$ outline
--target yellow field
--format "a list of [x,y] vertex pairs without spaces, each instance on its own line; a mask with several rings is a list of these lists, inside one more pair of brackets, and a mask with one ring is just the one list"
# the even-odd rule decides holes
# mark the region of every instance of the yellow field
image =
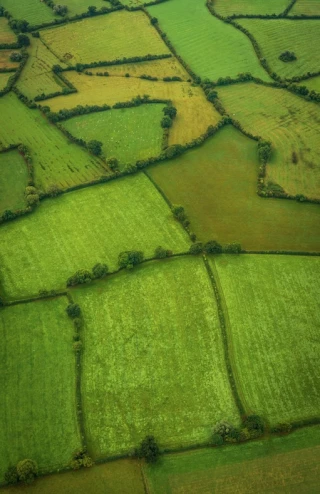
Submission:
[[170,52],[162,40],[156,30],[152,27],[148,18],[143,12],[135,12],[119,11],[108,15],[89,18],[59,27],[45,30],[41,32],[41,37],[59,58],[73,65],[77,63],[89,63],[102,60],[104,61],[127,57],[144,56],[148,54],[164,54]]
[[[289,195],[302,194],[311,198],[320,198],[320,166],[318,158],[319,152],[319,129],[320,109],[318,104],[305,101],[299,97],[285,90],[249,83],[220,87],[218,93],[223,104],[232,117],[239,121],[245,129],[255,135],[259,135],[265,139],[270,140],[273,146],[273,151],[271,160],[267,167],[267,175],[266,180],[281,185]],[[297,163],[293,163],[292,156],[293,151],[297,156]]]
[[18,68],[19,66],[19,62],[12,62],[9,57],[13,50],[0,50],[0,67],[1,69],[6,68]]
[[13,73],[0,73],[0,91],[4,89],[6,86],[9,78],[12,74]]
[[146,75],[159,78],[178,76],[184,81],[190,80],[190,76],[176,58],[172,57],[171,58],[135,63],[124,64],[107,67],[101,67],[93,69],[88,69],[95,74],[107,71],[111,76],[125,76],[127,73],[134,77],[139,77],[142,75]]
[[15,43],[17,39],[15,34],[9,27],[7,19],[3,17],[0,17],[0,43]]
[[73,83],[79,92],[69,95],[50,99],[45,102],[54,112],[64,108],[73,108],[79,105],[98,105],[107,104],[112,105],[118,102],[128,101],[138,95],[150,95],[151,98],[170,99],[179,112],[169,133],[169,144],[186,143],[198,137],[206,131],[209,125],[214,125],[220,120],[220,116],[213,107],[206,99],[202,90],[198,87],[193,87],[187,82],[165,82],[159,81],[155,82],[136,78],[110,77],[95,77],[73,72],[66,73],[69,81]]
[[226,17],[235,14],[252,14],[256,15],[258,14],[263,15],[272,14],[274,13],[279,14],[284,11],[288,4],[288,0],[220,0],[212,0],[212,4],[217,12],[221,15]]

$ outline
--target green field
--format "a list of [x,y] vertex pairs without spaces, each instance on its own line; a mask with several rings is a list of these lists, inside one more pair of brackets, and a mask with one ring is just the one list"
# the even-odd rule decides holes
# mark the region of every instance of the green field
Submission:
[[71,459],[73,451],[81,446],[76,415],[75,392],[75,359],[72,344],[73,327],[66,314],[67,299],[63,297],[58,299],[21,304],[0,310],[0,332],[1,336],[0,363],[0,372],[2,379],[0,390],[0,399],[2,404],[0,408],[0,481],[3,481],[4,473],[8,467],[14,465],[23,458],[31,458],[37,462],[41,472],[58,469],[66,465]]
[[299,15],[303,14],[308,15],[320,15],[320,5],[319,0],[298,0],[294,5],[289,15]]
[[301,85],[305,85],[309,90],[313,90],[317,92],[320,92],[320,76],[316,76],[318,77],[311,78],[300,83]]
[[[267,167],[267,175],[266,180],[279,185],[290,195],[302,194],[310,198],[320,198],[320,165],[318,159],[319,149],[319,129],[320,109],[318,104],[305,101],[299,97],[287,91],[252,83],[239,84],[218,88],[218,93],[222,103],[230,115],[241,123],[245,130],[255,135],[260,135],[263,139],[270,140],[272,144],[272,155]],[[291,158],[295,151],[297,158],[297,163]]]
[[[15,52],[16,53],[19,51],[15,50],[9,50],[1,49],[0,52],[0,69],[9,68],[17,68],[19,67],[19,63],[15,62],[12,62],[9,57],[10,57],[11,53]],[[4,74],[0,72],[0,76],[5,75],[5,72]],[[13,74],[9,74],[9,76],[11,75]]]
[[[271,20],[251,19],[240,19],[237,22],[244,27],[254,36],[260,47],[263,55],[266,59],[270,66],[272,71],[276,72],[282,78],[290,78],[303,75],[309,72],[319,72],[320,55],[319,51],[313,49],[318,43],[318,39],[320,27],[320,20],[295,20],[275,19]],[[291,62],[284,62],[279,59],[280,54],[286,51],[294,52],[298,60]]]
[[225,17],[229,16],[233,14],[239,14],[264,15],[279,14],[283,12],[288,5],[288,0],[268,0],[267,2],[264,0],[215,0],[211,0],[216,12]]
[[83,400],[85,421],[89,447],[95,457],[125,453],[133,450],[146,434],[154,434],[161,445],[175,447],[205,442],[210,439],[212,427],[218,421],[223,419],[238,423],[238,414],[231,392],[226,371],[219,323],[214,295],[202,258],[185,257],[150,263],[131,273],[122,273],[88,288],[80,288],[72,292],[76,301],[81,307],[85,323],[84,335]]
[[55,18],[60,18],[54,15],[53,10],[44,3],[39,0],[1,0],[1,6],[5,8],[10,14],[14,19],[24,20],[28,21],[30,25],[36,25],[48,22],[53,22]]
[[93,113],[72,118],[62,124],[71,134],[88,142],[93,139],[97,139],[103,143],[102,152],[107,158],[116,157],[123,164],[134,163],[137,161],[160,155],[163,134],[163,130],[160,124],[163,114],[162,110],[165,105],[155,104],[146,104],[138,107]]
[[6,88],[8,81],[8,80],[12,74],[13,73],[0,73],[0,91]]
[[96,158],[90,155],[81,147],[72,143],[54,126],[48,122],[39,110],[29,110],[12,92],[0,99],[0,141],[2,145],[7,146],[11,144],[22,143],[29,148],[33,161],[36,185],[45,191],[51,184],[56,184],[60,187],[67,187],[97,178],[108,173],[105,166]]
[[[48,29],[41,32],[41,37],[51,48],[58,58],[74,65],[78,63],[89,63],[97,61],[104,61],[140,56],[162,54],[168,53],[168,49],[161,39],[145,14],[141,12],[119,11],[108,15],[95,17],[59,27]],[[139,36],[135,35],[139,32]]]
[[7,43],[5,44],[15,43],[17,39],[16,35],[11,29],[8,24],[8,20],[4,17],[0,17],[0,43]]
[[186,0],[175,0],[162,3],[148,8],[151,15],[158,18],[161,29],[165,32],[179,54],[197,75],[201,77],[216,80],[220,77],[230,76],[235,77],[240,73],[249,72],[255,76],[267,81],[271,80],[268,75],[259,64],[252,46],[250,42],[245,35],[212,16],[206,7],[204,1]]
[[52,71],[52,66],[56,64],[60,64],[60,62],[48,49],[41,41],[40,39],[32,38],[31,45],[29,49],[29,58],[18,82],[17,87],[24,95],[31,99],[39,95],[53,93],[59,91],[61,92],[65,85],[61,80],[56,77]]
[[316,426],[297,431],[288,436],[268,439],[263,441],[256,441],[234,447],[215,448],[205,449],[183,453],[166,455],[157,466],[144,467],[149,494],[202,494],[206,493],[229,494],[239,493],[244,494],[260,493],[265,494],[283,494],[317,494],[319,490],[320,475],[318,466],[320,458],[320,427]]
[[84,13],[85,12],[87,12],[89,6],[94,6],[99,10],[104,7],[110,7],[110,4],[104,0],[63,0],[63,5],[67,6],[68,8],[68,16],[71,16]]
[[18,209],[22,209],[26,207],[25,196],[25,187],[27,186],[28,174],[27,167],[23,159],[16,150],[11,152],[0,153],[0,216],[6,210],[14,211]]
[[272,425],[287,421],[291,422],[319,415],[320,399],[320,377],[318,371],[320,352],[318,336],[320,325],[320,314],[318,308],[320,293],[319,279],[320,271],[320,258],[291,256],[242,255],[240,256],[222,256],[210,261],[217,272],[229,322],[229,334],[232,350],[231,354],[236,370],[238,388],[248,411],[264,416]]
[[222,243],[237,241],[246,249],[255,250],[320,251],[320,206],[279,199],[265,199],[256,195],[258,163],[256,142],[245,137],[231,126],[227,126],[215,136],[207,141],[199,148],[189,151],[182,156],[166,163],[153,166],[147,171],[173,203],[184,205],[191,222],[191,230],[195,232],[200,239],[206,241],[213,238]]
[[48,289],[64,287],[68,277],[79,269],[90,269],[98,262],[106,262],[112,270],[117,267],[118,254],[125,250],[143,250],[147,256],[152,255],[155,248],[161,245],[176,252],[187,251],[189,246],[187,234],[174,218],[165,201],[144,175],[140,174],[115,181],[109,184],[101,185],[66,194],[57,198],[46,201],[31,215],[3,225],[0,230],[1,247],[0,258],[0,276],[5,294],[10,297],[37,293],[39,289]]

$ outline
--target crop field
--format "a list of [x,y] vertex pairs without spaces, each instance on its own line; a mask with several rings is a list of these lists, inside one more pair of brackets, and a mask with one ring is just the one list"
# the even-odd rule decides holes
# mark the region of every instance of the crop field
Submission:
[[8,466],[16,464],[20,459],[32,457],[36,460],[41,471],[60,468],[70,461],[74,450],[80,448],[80,440],[76,414],[75,391],[75,359],[72,343],[73,326],[66,314],[67,299],[63,297],[52,300],[20,304],[5,308],[0,313],[0,331],[1,335],[0,366],[2,381],[0,392],[1,405],[0,412],[0,478],[1,482]]
[[227,0],[229,1],[221,0],[213,0],[212,3],[217,13],[225,17],[227,17],[233,14],[241,14],[245,15],[249,14],[254,15],[270,15],[274,13],[279,14],[285,10],[288,5],[288,0],[268,0],[267,2],[264,0]]
[[17,62],[12,62],[9,57],[11,56],[9,55],[15,51],[13,50],[0,50],[0,69],[17,68],[19,67],[19,63]]
[[12,74],[13,73],[0,73],[0,90],[2,90],[7,86],[8,80]]
[[35,171],[35,178],[37,186],[45,190],[53,183],[61,187],[70,186],[91,180],[108,173],[97,158],[91,156],[79,146],[69,142],[59,130],[48,122],[38,110],[30,110],[12,93],[0,98],[0,141],[2,145],[7,146],[11,144],[22,143],[30,149]]
[[18,89],[26,96],[31,99],[38,95],[54,93],[54,92],[61,91],[65,85],[52,71],[52,66],[61,63],[48,49],[40,40],[35,38],[32,42],[31,48],[29,52],[29,58],[17,85]]
[[298,0],[294,5],[291,11],[290,10],[290,15],[303,15],[301,14],[310,15],[320,15],[320,5],[318,0]]
[[291,256],[242,255],[240,256],[222,256],[210,262],[217,271],[229,321],[229,336],[233,346],[232,355],[237,372],[237,384],[241,391],[247,410],[266,417],[272,425],[304,419],[317,416],[320,405],[320,379],[318,371],[320,314],[318,309],[320,293],[319,279],[320,271],[320,258]]
[[110,7],[110,4],[104,0],[64,0],[62,4],[68,7],[68,15],[71,16],[79,14],[81,14],[88,11],[88,7],[90,6],[94,6],[99,10],[103,7]]
[[209,448],[175,454],[166,455],[159,465],[144,467],[149,494],[201,494],[205,493],[234,494],[235,492],[243,494],[262,493],[283,493],[298,494],[302,493],[317,494],[320,480],[318,464],[320,457],[320,426],[316,426],[297,431],[288,436],[270,438],[266,441],[258,441],[233,447],[226,447],[222,449]]
[[287,200],[259,197],[256,192],[258,162],[256,142],[247,138],[231,126],[226,126],[199,148],[189,151],[182,156],[171,161],[151,167],[147,171],[174,204],[182,204],[185,208],[191,223],[191,230],[195,232],[200,240],[207,241],[214,238],[222,244],[237,241],[247,250],[278,250],[301,251],[318,251],[320,244],[320,209],[318,205],[302,203]]
[[73,291],[73,296],[81,307],[85,323],[84,340],[86,351],[84,355],[83,388],[84,414],[89,447],[96,457],[128,452],[149,433],[154,434],[162,446],[175,446],[200,443],[209,439],[212,425],[223,419],[238,423],[239,418],[226,373],[217,309],[210,281],[201,258],[186,257],[151,263],[141,267],[134,273],[122,273],[94,286]]
[[27,185],[28,176],[27,167],[23,159],[16,150],[8,152],[0,153],[0,215],[6,210],[14,211],[18,209],[23,209],[26,205],[24,192]]
[[162,110],[165,105],[155,104],[147,104],[137,107],[126,109],[117,109],[110,111],[105,111],[74,117],[63,123],[63,126],[73,135],[86,141],[97,139],[103,143],[102,152],[107,158],[116,157],[122,165],[131,163],[151,157],[160,155],[163,134],[163,130],[160,124],[163,114]]
[[10,14],[14,19],[22,19],[28,21],[30,25],[36,25],[48,22],[53,22],[55,18],[59,18],[53,14],[53,10],[44,3],[39,0],[1,0],[1,6],[5,8]]
[[[58,27],[47,29],[41,32],[41,37],[57,57],[73,65],[77,63],[89,63],[102,60],[106,61],[139,56],[165,54],[170,51],[161,39],[157,32],[151,25],[147,16],[141,12],[119,11],[108,15],[99,16]],[[139,38],[135,35],[139,31]]]
[[[32,215],[3,225],[0,231],[1,244],[0,263],[0,276],[3,288],[7,296],[14,297],[37,293],[40,289],[64,287],[67,279],[79,269],[90,269],[98,262],[106,262],[113,271],[117,266],[118,253],[132,249],[144,251],[146,256],[150,256],[159,245],[177,252],[184,252],[188,250],[190,242],[187,235],[173,216],[164,200],[147,178],[142,174],[134,176],[115,181],[111,183],[88,188],[45,201]],[[34,273],[30,277],[30,269]]]
[[[254,36],[260,47],[263,55],[269,63],[271,70],[275,72],[283,78],[291,78],[295,76],[301,76],[311,72],[319,72],[320,55],[318,50],[314,50],[311,48],[317,45],[320,26],[320,20],[290,20],[278,19],[272,20],[250,19],[241,19],[237,22],[249,31]],[[290,62],[284,62],[279,59],[279,56],[286,51],[294,52],[298,60]]]
[[[0,44],[5,43],[7,44],[14,43],[18,40],[15,34],[11,29],[8,24],[8,22],[6,18],[2,17],[0,17]],[[2,4],[3,6],[3,1]]]
[[229,26],[212,16],[206,7],[204,1],[184,0],[175,0],[148,7],[149,14],[159,19],[159,24],[180,55],[196,74],[201,77],[216,80],[220,77],[231,76],[235,77],[240,73],[247,72],[268,82],[269,77],[257,60],[251,43],[244,34]]
[[[320,165],[318,159],[319,149],[319,127],[320,111],[318,103],[307,102],[295,95],[284,90],[249,83],[232,85],[219,88],[218,93],[224,106],[231,116],[238,120],[247,131],[271,141],[272,145],[272,153],[270,161],[267,166],[267,176],[266,180],[279,185],[290,195],[302,194],[311,198],[320,198]],[[293,153],[297,155],[297,163],[294,162]],[[248,106],[248,97],[251,101]]]
[[64,108],[70,109],[80,105],[99,105],[106,104],[113,105],[118,102],[130,101],[136,96],[149,95],[151,99],[155,98],[165,100],[171,100],[178,112],[169,134],[169,144],[181,144],[189,142],[206,132],[209,125],[216,125],[221,118],[219,114],[207,100],[201,88],[195,87],[188,83],[158,81],[154,82],[137,78],[109,77],[96,77],[80,74],[73,71],[65,73],[68,79],[77,88],[78,92],[70,95],[50,99],[45,102],[54,112]]

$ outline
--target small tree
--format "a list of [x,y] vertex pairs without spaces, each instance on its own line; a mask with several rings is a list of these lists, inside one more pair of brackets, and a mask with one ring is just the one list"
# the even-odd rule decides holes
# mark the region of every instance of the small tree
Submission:
[[160,246],[156,248],[154,253],[154,257],[158,259],[165,258],[167,257],[167,250],[166,250],[162,247]]
[[146,462],[149,463],[156,463],[160,455],[160,451],[155,439],[154,436],[148,436],[141,442],[138,454],[139,457],[145,458]]
[[86,449],[83,449],[79,451],[74,453],[72,461],[70,463],[71,468],[75,469],[73,470],[77,470],[83,467],[88,468],[93,466],[94,462],[91,458],[87,453]]
[[189,249],[189,253],[195,255],[201,253],[203,250],[203,246],[202,242],[197,242],[193,244],[192,244]]
[[97,10],[97,7],[95,6],[89,6],[88,8],[88,12],[90,15],[91,16],[95,15]]
[[10,60],[14,62],[20,62],[22,58],[22,54],[18,52],[12,52],[10,55]]
[[144,257],[144,256],[143,252],[139,251],[125,251],[120,253],[118,259],[118,263],[119,267],[124,267],[131,268],[135,265],[141,263]]
[[55,5],[53,8],[54,13],[61,16],[65,16],[66,15],[68,11],[68,8],[69,7],[58,4],[60,5]]
[[24,34],[19,34],[17,40],[20,47],[25,46],[29,46],[30,44],[30,40],[28,36]]
[[19,480],[23,481],[27,484],[32,483],[37,475],[38,473],[38,467],[36,462],[30,459],[26,459],[19,462],[18,463],[16,468]]
[[263,435],[263,434],[265,430],[265,423],[261,416],[255,415],[249,415],[245,420],[243,425],[248,431],[250,435],[250,437],[254,438]]
[[163,107],[163,111],[164,115],[170,117],[170,119],[174,119],[176,117],[177,113],[177,109],[173,106],[168,106],[164,108]]
[[95,140],[92,140],[87,143],[87,148],[91,153],[95,155],[100,156],[102,152],[102,147],[103,143],[99,141]]
[[241,244],[239,243],[233,242],[228,244],[224,247],[224,251],[227,253],[233,254],[237,254],[241,252]]
[[78,270],[74,275],[68,278],[67,282],[67,286],[73,286],[78,284],[82,284],[89,283],[92,279],[92,275],[89,270],[85,270],[81,269],[83,270]]
[[113,157],[112,157],[107,160],[107,164],[112,171],[118,171],[119,169],[119,162],[117,158]]
[[76,304],[72,303],[68,305],[66,309],[67,313],[70,318],[77,318],[80,316],[81,312],[81,310],[78,304]]
[[105,264],[98,263],[92,268],[93,277],[97,279],[100,278],[104,277],[108,272],[108,266]]
[[164,128],[170,128],[172,126],[173,122],[171,118],[168,116],[166,115],[162,118],[161,123],[161,127]]
[[204,251],[208,254],[211,253],[215,254],[223,252],[222,251],[222,247],[217,241],[213,240],[208,242],[207,242],[204,247]]

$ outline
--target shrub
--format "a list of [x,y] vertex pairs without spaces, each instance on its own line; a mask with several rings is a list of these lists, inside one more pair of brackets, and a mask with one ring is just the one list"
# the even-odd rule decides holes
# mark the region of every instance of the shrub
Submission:
[[230,434],[233,429],[234,431],[234,426],[227,422],[223,421],[216,424],[213,429],[213,435],[220,435],[223,439]]
[[156,248],[154,253],[154,257],[158,259],[165,258],[167,257],[167,250],[166,250],[162,247],[160,246]]
[[119,169],[119,162],[117,158],[113,157],[111,158],[109,158],[106,162],[109,167],[112,171],[118,171]]
[[251,438],[260,437],[258,436],[264,435],[263,434],[265,430],[265,423],[261,416],[255,415],[251,415],[246,418],[244,422],[243,427],[247,429],[249,433]]
[[170,117],[170,119],[174,119],[176,117],[177,113],[177,109],[173,106],[168,106],[164,108],[163,107],[163,111],[164,115]]
[[17,52],[12,52],[10,55],[10,60],[14,62],[20,62],[22,58],[22,54]]
[[73,320],[74,327],[78,330],[80,330],[82,326],[82,322],[81,318],[77,317],[76,316]]
[[81,314],[81,310],[78,304],[72,303],[70,303],[67,307],[66,309],[67,313],[70,318],[79,318],[80,314]]
[[32,483],[37,475],[38,471],[38,467],[36,462],[30,459],[26,459],[19,462],[18,463],[16,468],[19,480],[23,481],[27,484]]
[[66,15],[68,11],[68,7],[66,6],[56,4],[53,8],[54,13],[61,16],[65,16]]
[[223,248],[224,252],[232,254],[236,254],[240,253],[242,249],[241,248],[241,244],[239,243],[233,242],[228,244]]
[[125,267],[129,269],[143,261],[144,256],[143,252],[139,251],[124,251],[119,254],[118,260],[118,264],[120,268],[121,268]]
[[76,353],[77,353],[81,352],[82,348],[82,341],[80,340],[73,342],[73,348]]
[[17,471],[17,468],[13,466],[10,466],[5,473],[5,482],[8,484],[15,484],[17,483],[19,479]]
[[30,44],[30,40],[28,36],[24,34],[19,34],[18,37],[18,42],[19,46],[29,46]]
[[27,204],[30,206],[34,206],[38,204],[39,202],[39,195],[37,194],[30,194],[26,196]]
[[292,425],[290,423],[284,422],[285,423],[281,423],[272,428],[272,432],[275,433],[279,433],[286,434],[290,433],[292,429]]
[[203,246],[202,242],[197,242],[193,244],[192,244],[189,249],[189,253],[195,255],[201,253],[203,250]]
[[218,433],[214,433],[212,437],[212,444],[215,446],[219,446],[223,444],[224,442],[223,437],[219,434]]
[[138,452],[138,456],[145,459],[147,463],[156,463],[160,455],[160,451],[155,439],[154,436],[147,436],[141,443]]
[[81,269],[83,270],[78,270],[74,275],[68,278],[67,282],[67,286],[73,286],[78,284],[82,284],[89,283],[92,279],[92,275],[89,270],[85,270]]
[[182,222],[185,220],[186,220],[187,216],[185,212],[184,207],[180,205],[173,205],[172,208],[172,212],[175,218]]
[[176,144],[168,147],[165,152],[166,158],[171,159],[180,155],[184,152],[184,148],[182,145],[178,144]]
[[62,193],[62,191],[58,186],[57,184],[52,184],[48,187],[47,192],[47,194],[51,197],[55,197]]
[[79,451],[75,453],[74,453],[72,461],[70,463],[71,468],[75,469],[73,470],[77,470],[83,467],[88,468],[93,466],[94,462],[88,454],[87,455],[86,449],[83,449]]
[[280,60],[284,62],[291,62],[297,60],[297,58],[294,52],[286,51],[282,53],[281,53],[279,57]]
[[170,128],[172,126],[173,122],[171,118],[169,117],[171,116],[166,115],[162,118],[161,123],[161,127],[164,128]]
[[104,277],[108,272],[108,266],[105,264],[97,263],[92,269],[93,277],[97,279],[100,278]]
[[213,240],[212,241],[208,241],[204,246],[204,251],[208,254],[212,253],[216,254],[218,253],[222,253],[222,247],[217,241]]
[[87,143],[87,149],[93,154],[97,156],[100,156],[102,152],[102,147],[103,143],[99,141],[95,140],[92,140]]

